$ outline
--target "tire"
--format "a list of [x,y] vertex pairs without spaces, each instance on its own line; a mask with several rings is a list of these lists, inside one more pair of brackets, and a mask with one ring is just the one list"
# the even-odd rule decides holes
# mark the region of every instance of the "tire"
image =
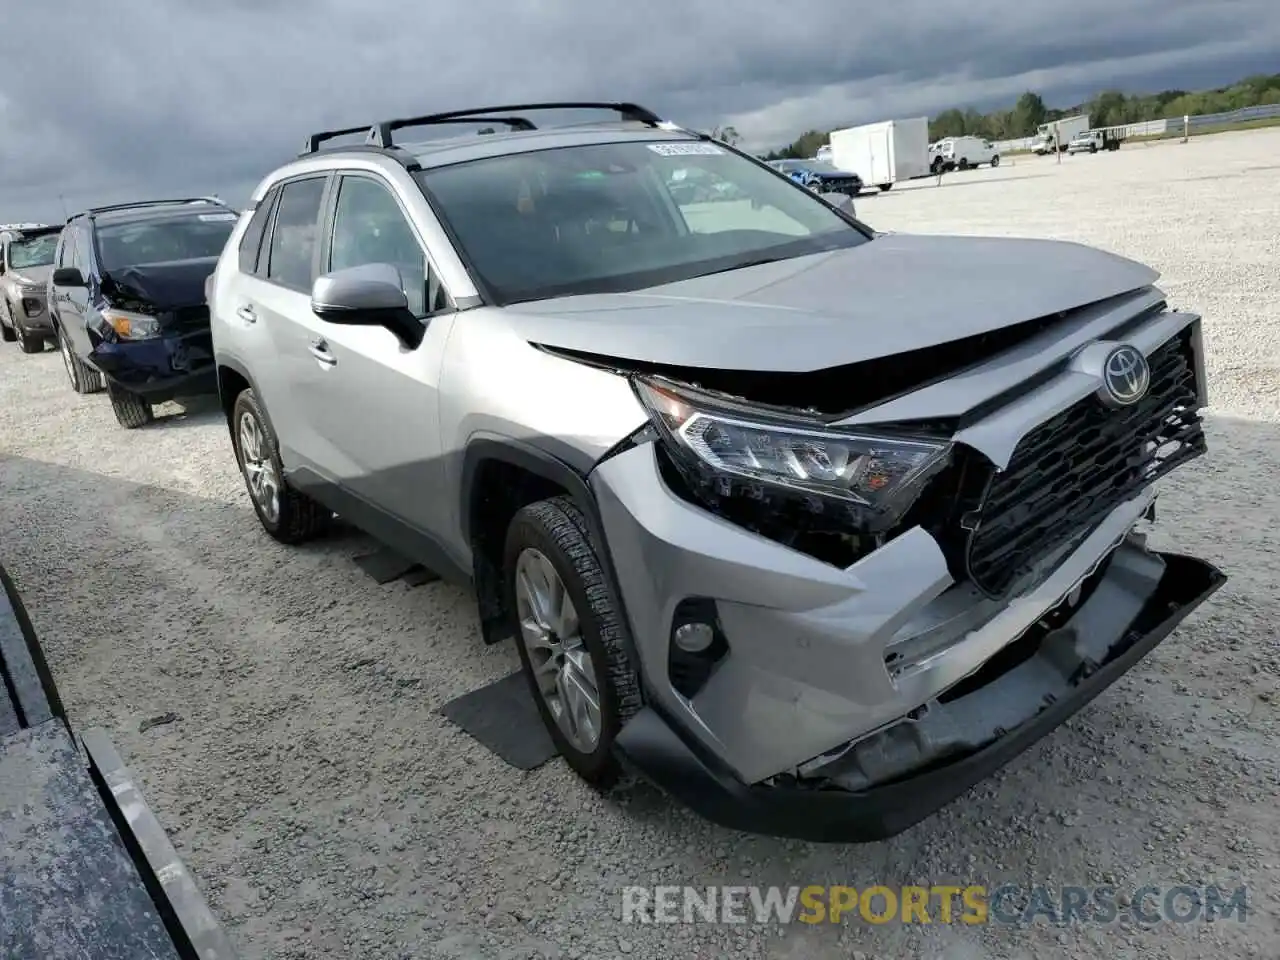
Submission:
[[997,168],[1000,163],[1000,157],[998,154],[992,157],[991,164],[991,168]]
[[42,353],[45,349],[46,337],[43,333],[37,333],[31,334],[19,329],[18,334],[20,351],[26,354]]
[[[504,553],[505,596],[512,615],[522,667],[544,723],[561,756],[583,780],[604,791],[616,783],[622,771],[612,748],[617,734],[642,705],[639,677],[628,652],[630,640],[591,538],[586,520],[568,497],[559,497],[531,504],[518,511],[508,528]],[[517,588],[517,575],[523,568],[521,558],[548,561],[578,616],[579,653],[584,652],[594,675],[599,714],[595,744],[589,750],[572,739],[556,716],[538,681],[521,624],[521,602]],[[568,648],[557,643],[562,655]],[[553,684],[556,677],[547,674]]]
[[969,164],[967,158],[962,158],[959,162],[958,166],[961,171],[965,171],[969,168]]
[[4,342],[13,342],[19,339],[15,328],[9,325],[12,320],[13,314],[7,303],[0,306],[4,312],[4,316],[0,316],[0,339]]
[[888,192],[892,188],[893,184],[891,183],[887,183],[883,184],[879,184],[878,188],[880,192]]
[[1089,152],[1092,154],[1096,154],[1097,150],[1096,144],[1090,144]]
[[105,386],[104,378],[100,372],[90,367],[76,354],[63,330],[59,326],[57,334],[58,345],[72,389],[78,394],[89,394],[101,392]]
[[[332,520],[333,513],[309,497],[294,490],[287,481],[279,455],[277,439],[253,391],[247,388],[238,395],[233,406],[230,427],[236,459],[256,514],[265,531],[278,542],[295,545],[314,539],[328,528]],[[255,477],[275,481],[274,505],[265,496],[266,487],[257,487]],[[243,432],[246,417],[256,426],[257,446],[256,451],[247,434]]]
[[120,425],[127,429],[136,429],[154,422],[154,414],[152,406],[147,400],[114,382],[108,381],[106,389],[115,416]]

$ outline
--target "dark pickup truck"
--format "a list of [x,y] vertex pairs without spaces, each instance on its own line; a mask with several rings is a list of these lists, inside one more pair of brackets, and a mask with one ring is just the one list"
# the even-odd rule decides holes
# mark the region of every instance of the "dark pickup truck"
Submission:
[[3,591],[0,595],[0,959],[18,960],[235,960],[232,947],[145,801],[132,776],[101,731],[89,730],[78,737],[71,728],[27,614],[9,574],[0,567]]

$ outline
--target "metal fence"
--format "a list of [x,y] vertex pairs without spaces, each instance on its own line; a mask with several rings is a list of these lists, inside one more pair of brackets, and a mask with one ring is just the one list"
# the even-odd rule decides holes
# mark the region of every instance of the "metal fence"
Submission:
[[[1175,118],[1154,120],[1104,128],[1125,138],[1138,137],[1178,136],[1185,130],[1191,133],[1211,127],[1236,124],[1256,120],[1280,118],[1280,104],[1268,104],[1220,113],[1190,116],[1185,119]],[[1032,149],[1033,136],[995,142],[994,146],[1001,153]]]

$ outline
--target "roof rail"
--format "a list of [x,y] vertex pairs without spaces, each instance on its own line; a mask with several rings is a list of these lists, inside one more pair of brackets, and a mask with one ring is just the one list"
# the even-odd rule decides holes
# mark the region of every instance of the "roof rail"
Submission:
[[368,123],[360,126],[319,132],[311,135],[307,138],[306,145],[300,156],[312,154],[317,152],[321,143],[343,136],[359,133],[367,133],[371,127]]
[[225,203],[215,197],[193,197],[187,198],[163,199],[140,201],[99,206],[86,209],[81,215],[95,215],[100,213],[119,210],[157,206],[167,206],[203,203],[226,207]]
[[[535,125],[519,114],[523,112],[579,109],[596,109],[620,114],[624,120],[642,123],[650,127],[673,128],[650,110],[637,104],[625,102],[548,102],[475,108],[379,122],[369,130],[369,143],[384,148],[394,147],[393,131],[407,127],[463,122],[490,123],[507,123],[515,129],[526,130],[536,129]],[[499,117],[490,116],[499,113],[504,115]]]

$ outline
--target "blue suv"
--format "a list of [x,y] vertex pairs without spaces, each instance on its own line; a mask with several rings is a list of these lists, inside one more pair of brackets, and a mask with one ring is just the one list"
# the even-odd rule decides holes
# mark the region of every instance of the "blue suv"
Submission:
[[239,214],[213,197],[152,201],[93,208],[69,218],[61,234],[48,287],[48,302],[56,336],[72,388],[80,394],[106,390],[119,424],[133,429],[153,421],[153,405],[180,397],[216,393],[208,308],[205,299],[205,285]]

